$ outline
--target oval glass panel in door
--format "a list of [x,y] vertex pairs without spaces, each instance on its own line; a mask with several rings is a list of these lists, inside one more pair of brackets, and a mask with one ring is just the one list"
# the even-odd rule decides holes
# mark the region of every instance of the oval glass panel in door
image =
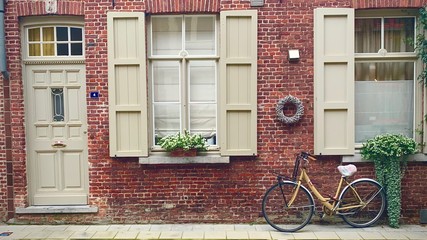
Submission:
[[52,95],[53,115],[53,121],[57,122],[60,121],[64,121],[64,100],[63,89],[61,88],[52,88],[51,91]]

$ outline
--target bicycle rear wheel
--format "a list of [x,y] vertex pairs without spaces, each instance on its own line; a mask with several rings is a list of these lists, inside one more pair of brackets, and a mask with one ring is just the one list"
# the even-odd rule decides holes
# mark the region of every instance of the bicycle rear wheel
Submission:
[[[294,232],[304,227],[310,221],[314,211],[314,202],[312,197],[308,191],[304,188],[299,186],[295,183],[286,181],[286,182],[272,186],[266,193],[263,199],[262,206],[262,212],[265,219],[273,228],[283,232]],[[296,191],[297,191],[295,200],[291,203],[289,202]]]
[[372,225],[378,221],[385,210],[386,204],[385,194],[383,188],[376,181],[369,179],[365,179],[357,181],[350,184],[351,187],[347,187],[343,192],[340,197],[340,208],[345,207],[352,206],[360,204],[359,198],[357,197],[356,193],[360,196],[360,200],[366,204],[364,207],[348,209],[348,210],[339,211],[339,213],[345,222],[350,225],[354,227],[367,227]]

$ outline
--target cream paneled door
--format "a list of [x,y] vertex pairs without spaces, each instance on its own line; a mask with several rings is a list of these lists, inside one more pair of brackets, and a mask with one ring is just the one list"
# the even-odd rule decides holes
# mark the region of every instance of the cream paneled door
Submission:
[[30,193],[30,205],[78,205],[87,204],[88,186],[87,139],[87,124],[85,76],[85,66],[81,64],[68,65],[64,64],[56,65],[26,65],[26,105],[27,127],[28,162]]

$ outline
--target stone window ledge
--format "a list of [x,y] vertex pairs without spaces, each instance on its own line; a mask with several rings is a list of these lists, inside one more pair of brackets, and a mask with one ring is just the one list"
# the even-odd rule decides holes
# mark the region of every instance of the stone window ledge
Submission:
[[83,205],[79,206],[31,206],[23,208],[19,207],[14,211],[18,214],[38,214],[59,213],[97,213],[98,211],[98,207],[94,206]]
[[[347,163],[369,162],[373,162],[374,161],[362,159],[361,154],[357,153],[356,154],[349,156],[343,156],[342,158],[342,162]],[[425,154],[421,153],[417,153],[417,154],[410,155],[408,158],[408,162],[427,162],[427,157]]]
[[139,158],[139,163],[142,164],[148,165],[157,164],[227,164],[231,161],[229,157],[222,157],[218,155],[207,156],[185,157],[176,157],[162,156],[158,155],[156,156],[151,156],[144,158]]

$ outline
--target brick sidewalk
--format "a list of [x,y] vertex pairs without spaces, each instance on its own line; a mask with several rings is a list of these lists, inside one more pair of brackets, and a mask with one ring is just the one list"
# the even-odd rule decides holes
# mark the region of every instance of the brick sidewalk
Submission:
[[6,235],[12,233],[8,236],[0,236],[0,240],[13,239],[208,239],[212,240],[233,239],[269,239],[273,240],[300,239],[358,239],[362,240],[371,239],[410,239],[427,240],[427,226],[419,225],[403,225],[398,229],[394,229],[387,226],[378,226],[367,228],[353,228],[347,225],[320,225],[310,224],[298,232],[292,233],[284,233],[276,231],[268,225],[225,224],[136,224],[134,225],[0,225],[0,234]]

